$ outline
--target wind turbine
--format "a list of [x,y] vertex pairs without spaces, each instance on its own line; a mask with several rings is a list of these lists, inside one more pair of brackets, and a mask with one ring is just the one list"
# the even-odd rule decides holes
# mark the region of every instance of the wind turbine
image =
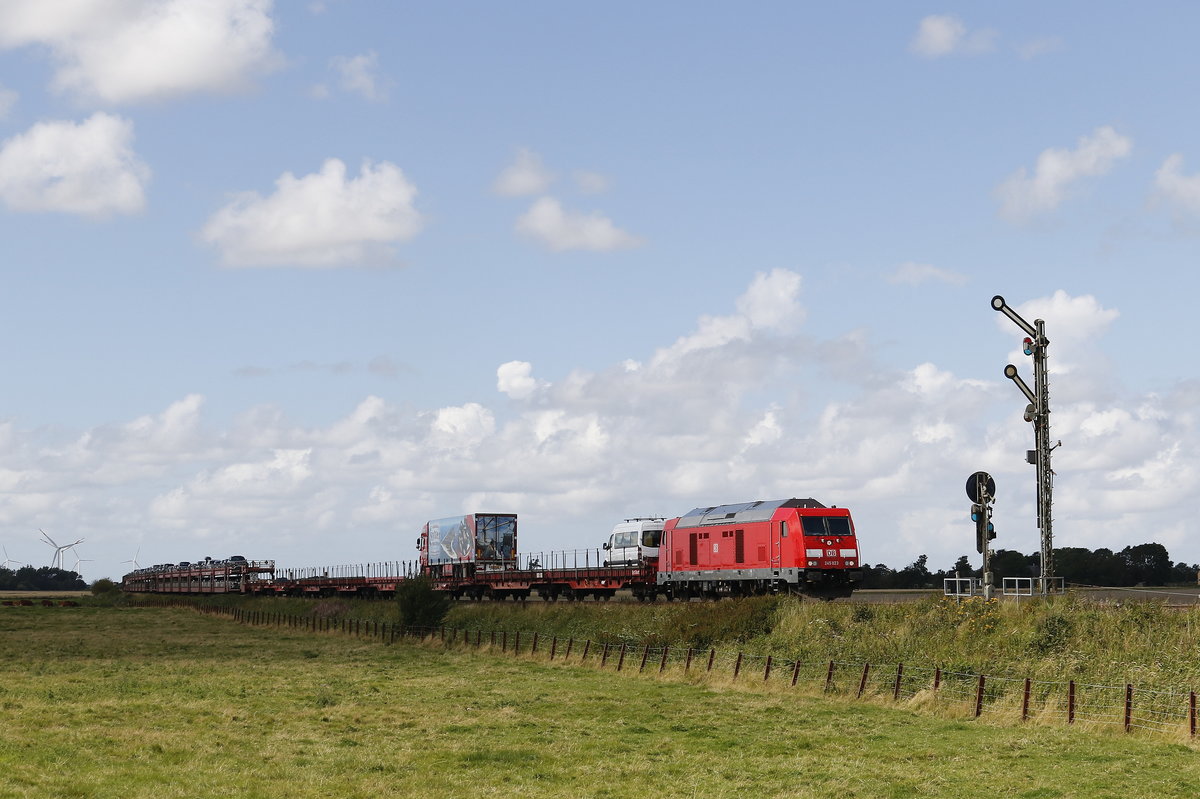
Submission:
[[84,562],[94,562],[94,559],[88,559],[80,558],[78,554],[72,548],[71,553],[75,558],[75,561],[74,565],[73,570],[76,574],[80,574],[79,569],[80,564]]
[[18,562],[11,559],[8,554],[6,548],[0,547],[0,549],[3,549],[5,559],[1,565],[0,563],[0,568],[10,569],[12,565],[16,565]]
[[44,542],[55,549],[51,562],[50,567],[62,569],[62,553],[67,550],[83,542],[84,539],[79,539],[75,542],[71,544],[60,546],[47,534],[39,528],[39,531],[45,540]]
[[138,564],[137,558],[140,553],[140,545],[136,551],[132,559],[121,562],[124,563],[129,563],[133,565],[135,572],[141,568],[139,562]]

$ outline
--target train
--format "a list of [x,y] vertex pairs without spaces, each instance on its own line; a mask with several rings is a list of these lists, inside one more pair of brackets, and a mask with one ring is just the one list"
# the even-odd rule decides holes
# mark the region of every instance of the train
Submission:
[[390,597],[405,580],[424,577],[435,590],[455,599],[525,600],[534,594],[547,601],[609,600],[623,590],[640,601],[675,600],[783,593],[829,600],[850,595],[864,577],[854,522],[848,509],[824,505],[811,497],[699,507],[677,517],[633,517],[618,523],[601,549],[522,554],[517,550],[518,518],[516,513],[472,513],[428,521],[416,539],[417,560],[314,569],[277,569],[273,560],[247,560],[243,557],[159,565],[125,574],[121,587],[131,593],[221,594],[232,593],[264,595]]

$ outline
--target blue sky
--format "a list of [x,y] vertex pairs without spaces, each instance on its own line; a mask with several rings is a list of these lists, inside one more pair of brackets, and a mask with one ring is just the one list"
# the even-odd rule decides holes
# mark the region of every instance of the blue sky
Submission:
[[940,569],[974,548],[962,483],[980,467],[997,477],[999,547],[1038,550],[1023,399],[1000,372],[1010,359],[1031,379],[1017,329],[988,307],[994,293],[1048,326],[1056,462],[1056,544],[1096,548],[1162,541],[1177,560],[1200,561],[1184,521],[1194,516],[1200,383],[1192,350],[1200,194],[1194,6],[855,4],[458,4],[453,7],[361,1],[11,0],[0,6],[0,212],[4,394],[0,402],[0,541],[15,562],[50,562],[37,529],[81,544],[85,577],[119,576],[134,553],[142,564],[239,553],[299,565],[407,558],[422,521],[474,509],[518,512],[523,551],[592,546],[624,515],[681,514],[693,506],[805,495],[853,509],[867,560],[902,567],[923,553]]

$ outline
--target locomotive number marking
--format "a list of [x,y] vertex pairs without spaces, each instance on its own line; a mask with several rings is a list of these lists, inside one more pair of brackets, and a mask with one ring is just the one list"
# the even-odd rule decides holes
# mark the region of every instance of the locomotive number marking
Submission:
[[838,553],[836,549],[828,549],[824,551],[826,557],[837,557]]

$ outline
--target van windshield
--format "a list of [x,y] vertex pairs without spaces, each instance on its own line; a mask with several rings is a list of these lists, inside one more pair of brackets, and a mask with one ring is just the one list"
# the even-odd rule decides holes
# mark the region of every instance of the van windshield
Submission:
[[655,548],[660,546],[662,531],[660,530],[645,530],[642,534],[642,546],[646,547]]

